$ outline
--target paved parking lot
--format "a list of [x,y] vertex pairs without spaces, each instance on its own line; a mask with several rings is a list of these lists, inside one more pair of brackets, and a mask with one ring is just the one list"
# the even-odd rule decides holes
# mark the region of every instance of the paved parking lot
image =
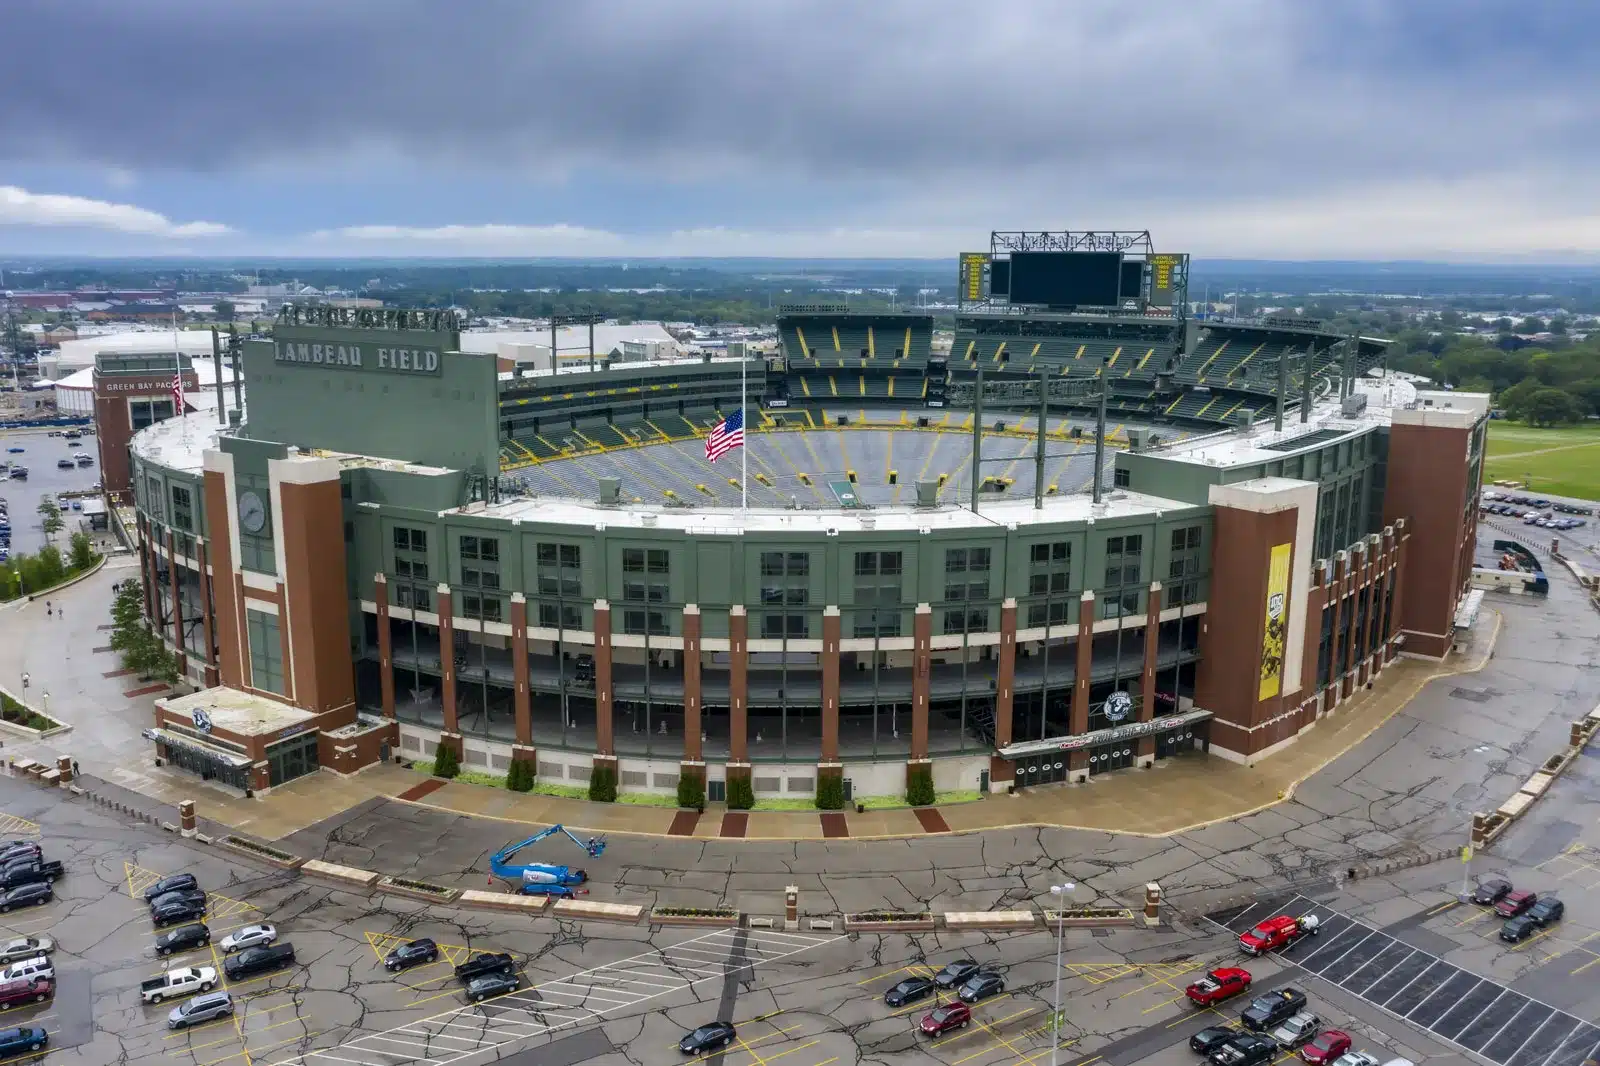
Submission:
[[[12,529],[11,539],[12,551],[31,554],[43,546],[44,540],[36,509],[42,496],[55,497],[59,492],[88,490],[101,476],[98,464],[70,469],[58,469],[57,461],[81,451],[97,457],[97,440],[91,435],[71,442],[43,431],[14,431],[0,431],[0,499],[8,500]],[[58,546],[65,545],[67,536],[78,528],[78,516],[69,510],[64,513],[65,529],[54,538]],[[6,471],[8,462],[25,466],[29,472],[26,480],[12,480]],[[11,447],[25,448],[22,454],[9,453]]]

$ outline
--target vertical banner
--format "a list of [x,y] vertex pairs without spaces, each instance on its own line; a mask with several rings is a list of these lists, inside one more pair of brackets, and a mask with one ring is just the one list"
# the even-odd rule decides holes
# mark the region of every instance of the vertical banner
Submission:
[[1278,695],[1281,689],[1287,630],[1287,598],[1291,553],[1291,543],[1276,544],[1271,550],[1266,595],[1266,613],[1263,637],[1258,700],[1266,700]]
[[960,257],[960,266],[959,289],[960,302],[974,303],[982,301],[988,294],[985,275],[989,266],[991,256],[987,253],[962,253]]

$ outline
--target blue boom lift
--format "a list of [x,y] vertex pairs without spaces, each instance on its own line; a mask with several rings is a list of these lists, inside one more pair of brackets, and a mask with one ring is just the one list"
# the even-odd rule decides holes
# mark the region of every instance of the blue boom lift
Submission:
[[551,864],[514,864],[509,861],[518,852],[555,834],[563,834],[584,850],[592,859],[603,855],[607,842],[602,838],[593,837],[583,840],[558,823],[524,840],[507,845],[490,858],[492,876],[512,883],[521,894],[572,898],[576,888],[586,883],[587,875],[583,869]]

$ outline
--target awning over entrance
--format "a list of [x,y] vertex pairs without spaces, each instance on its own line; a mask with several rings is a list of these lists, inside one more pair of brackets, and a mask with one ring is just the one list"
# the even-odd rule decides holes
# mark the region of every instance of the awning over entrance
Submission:
[[164,729],[145,729],[142,735],[148,740],[192,753],[203,758],[214,760],[222,765],[237,769],[248,768],[251,764],[248,758],[195,740]]
[[1005,758],[1016,759],[1036,755],[1089,749],[1140,737],[1158,734],[1209,720],[1213,717],[1212,712],[1201,710],[1193,710],[1182,713],[1159,717],[1147,722],[1137,722],[1077,735],[1017,743],[999,749],[999,755]]

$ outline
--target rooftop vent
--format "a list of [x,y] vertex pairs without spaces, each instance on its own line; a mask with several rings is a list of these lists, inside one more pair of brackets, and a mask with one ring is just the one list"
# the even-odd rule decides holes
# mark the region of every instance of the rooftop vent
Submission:
[[933,507],[937,505],[939,486],[937,482],[927,481],[918,481],[916,485],[916,501],[918,507]]
[[613,477],[603,477],[597,479],[598,497],[598,503],[605,505],[614,505],[620,502],[620,479]]

